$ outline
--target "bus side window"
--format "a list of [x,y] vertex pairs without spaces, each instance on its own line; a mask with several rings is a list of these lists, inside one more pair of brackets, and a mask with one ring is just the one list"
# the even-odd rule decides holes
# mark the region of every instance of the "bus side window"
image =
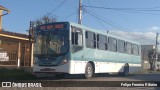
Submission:
[[132,44],[133,51],[133,55],[139,55],[139,50],[138,45],[134,44]]
[[125,46],[125,41],[122,40],[118,40],[118,52],[123,53],[125,53],[125,49],[126,45]]
[[126,44],[126,53],[128,54],[132,54],[132,44],[128,42]]
[[97,34],[97,48],[101,50],[107,50],[108,49],[107,40],[107,36],[101,35],[102,34]]
[[72,30],[72,45],[82,46],[82,30],[78,28],[73,27]]
[[74,27],[72,27],[71,38],[72,36],[72,43],[73,47],[72,48],[72,52],[76,52],[81,50],[83,46],[83,36],[82,29]]
[[85,38],[86,36],[85,40],[86,38],[86,47],[89,48],[94,48],[95,50],[97,41],[96,38],[96,34],[92,32],[88,31],[85,32]]
[[117,39],[110,37],[108,37],[108,41],[109,45],[108,47],[109,51],[117,52]]

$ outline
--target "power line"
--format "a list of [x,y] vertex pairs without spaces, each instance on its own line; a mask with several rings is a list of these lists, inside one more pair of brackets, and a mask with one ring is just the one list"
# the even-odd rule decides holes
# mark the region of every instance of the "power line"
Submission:
[[56,7],[49,13],[48,12],[49,17],[50,15],[61,7],[62,7],[62,5],[67,1],[65,0],[64,0]]
[[[159,13],[148,13],[151,12],[160,12],[160,6],[159,9],[153,8],[111,8],[101,7],[91,6],[83,5],[83,7],[92,8],[102,9],[109,10],[113,10],[118,11],[131,13],[144,14],[156,15],[160,15]],[[158,7],[157,6],[157,8],[158,8]]]
[[[74,0],[71,1],[67,0],[65,1],[69,1],[69,2],[65,2],[65,4],[67,4],[69,6],[73,7],[77,10],[80,9],[74,4],[70,2],[76,1]],[[78,17],[78,12],[77,11],[74,13],[73,11],[74,15],[76,12],[77,14],[76,16]],[[75,21],[76,23],[77,19],[77,17]],[[69,16],[71,15],[68,15],[65,17]],[[58,1],[59,0],[57,0],[57,1]]]
[[[66,4],[68,4],[70,6],[76,8],[74,9],[78,9],[78,7],[72,3],[66,2]],[[65,0],[67,1],[69,0]],[[57,1],[58,1],[59,0],[57,0]],[[72,1],[73,3],[73,0]],[[74,1],[75,1],[76,0],[74,0]],[[70,0],[70,2],[71,2],[71,1]]]
[[[73,7],[77,10],[78,9],[74,4],[67,2],[65,2],[69,0],[65,0],[61,1],[57,0],[58,1],[61,3],[52,10],[52,11],[47,14],[48,15],[51,17],[54,15],[52,15],[54,11],[55,13],[56,11],[57,10],[63,6],[64,4],[68,4],[66,5]],[[67,18],[72,16],[77,12],[73,12],[63,17],[62,17],[58,19],[62,19]]]
[[118,10],[124,10],[137,11],[160,11],[160,7],[156,7],[159,9],[153,8],[109,8],[103,7],[91,6],[83,5],[83,7],[96,8],[101,9],[105,9]]
[[[96,19],[102,27],[106,28],[108,30],[106,26],[102,24],[102,22],[100,20]],[[94,10],[95,9],[91,8],[93,12],[94,15],[97,15]],[[90,0],[88,0],[89,5],[92,6],[92,3],[91,5]]]
[[[101,19],[101,21],[102,21],[110,25],[110,26],[116,27],[117,29],[119,29],[120,31],[123,31],[121,30],[121,27],[122,29],[129,30],[129,29],[127,29],[128,28],[123,27],[115,23],[114,23],[113,22],[105,18],[105,20],[102,19],[103,17],[99,16],[99,17],[101,17],[101,18],[97,18],[98,15],[97,14],[95,14],[95,12],[93,12],[94,14],[92,16],[94,15],[94,16],[96,16],[97,19]],[[142,10],[142,9],[144,10],[147,11],[147,9],[148,9],[148,11],[151,11],[151,9],[156,9],[160,7],[156,7],[156,8],[120,8],[120,9],[129,10],[130,9],[130,10],[136,10],[137,9],[137,10],[140,10],[141,9]],[[141,36],[138,36],[139,37],[143,39],[146,40],[145,37],[141,35]],[[159,11],[159,10],[153,10],[153,11]],[[153,42],[153,41],[147,40],[147,41]],[[110,22],[107,22],[107,21],[110,21]],[[134,36],[137,36],[137,35],[134,35]],[[110,22],[112,22],[111,24]],[[129,34],[130,32],[128,32]],[[118,8],[115,8],[118,9]],[[133,35],[133,34],[130,34]],[[119,26],[117,27],[117,26]],[[91,6],[91,5],[90,5]],[[91,8],[92,8],[92,7]],[[91,13],[90,13],[91,14]],[[148,14],[148,13],[147,13]],[[160,14],[159,14],[160,15]],[[106,20],[106,21],[105,20]]]
[[[105,20],[99,17],[98,16],[91,13],[87,10],[86,9],[86,13],[87,13],[93,17],[94,17],[99,20],[100,20],[105,23],[107,23],[107,24],[116,28],[119,30],[124,32],[125,31],[121,30],[122,28],[128,30],[130,29],[125,28],[120,26],[118,27],[115,25],[109,22],[106,21],[109,21],[105,19]],[[130,35],[132,35],[140,38],[146,41],[152,42],[154,42],[145,38],[145,37],[132,34]],[[126,32],[131,33],[131,32],[126,31]]]
[[[160,14],[156,13],[151,13],[147,12],[149,13],[145,12],[133,11],[125,10],[121,10],[121,12],[133,13],[138,14],[145,14],[156,15],[160,15]],[[115,10],[118,11],[120,10]]]
[[63,17],[59,18],[60,19],[68,18],[72,16],[78,12],[76,11],[73,12]]

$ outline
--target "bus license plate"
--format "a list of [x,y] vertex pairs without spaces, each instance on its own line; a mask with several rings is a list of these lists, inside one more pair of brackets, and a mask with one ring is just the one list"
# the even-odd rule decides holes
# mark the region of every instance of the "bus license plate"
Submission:
[[55,69],[47,68],[42,68],[44,69],[40,69],[40,71],[55,71]]

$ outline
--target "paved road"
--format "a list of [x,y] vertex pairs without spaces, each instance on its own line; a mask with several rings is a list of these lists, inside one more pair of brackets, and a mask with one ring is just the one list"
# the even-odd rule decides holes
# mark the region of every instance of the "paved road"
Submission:
[[[40,82],[38,81],[43,82],[47,82],[44,84],[48,84],[49,81],[49,85],[52,85],[53,83],[60,82],[68,82],[64,84],[64,86],[68,84],[69,84],[70,80],[72,82],[72,86],[70,87],[55,87],[39,88],[13,88],[11,89],[14,90],[20,89],[22,90],[26,90],[28,89],[33,90],[31,89],[36,90],[160,90],[160,87],[71,87],[75,85],[76,85],[77,82],[81,82],[81,84],[88,84],[85,82],[95,82],[95,85],[99,84],[103,84],[104,81],[109,81],[107,82],[114,81],[120,81],[118,82],[120,85],[120,82],[124,81],[128,82],[127,81],[133,82],[138,81],[138,82],[143,81],[159,81],[160,83],[160,73],[148,73],[144,74],[132,74],[126,77],[120,76],[113,74],[115,75],[104,75],[106,74],[102,75],[103,74],[99,75],[98,74],[95,78],[89,79],[82,79],[84,78],[80,75],[74,76],[68,76],[63,79],[57,79],[56,77],[48,78],[40,78],[37,80],[34,81]],[[11,88],[0,88],[0,90],[10,90]],[[62,83],[61,85],[63,86]],[[99,82],[101,83],[98,83]]]
[[41,78],[38,80],[45,80],[60,81],[160,81],[160,72],[156,73],[152,73],[138,74],[131,74],[127,76],[119,76],[115,74],[109,74],[111,75],[105,74],[100,74],[96,75],[96,77],[89,79],[85,79],[84,80],[83,75],[75,75],[67,76],[63,79],[59,79],[55,77],[47,78]]
[[[98,75],[96,75],[96,77],[89,79],[83,79],[83,76],[79,75],[75,76],[68,76],[64,78],[66,79],[58,79],[54,77],[50,78],[42,78],[39,80],[51,81],[58,82],[60,81],[69,83],[71,83],[67,81],[75,81],[75,83],[71,82],[74,84],[70,86],[74,86],[76,83],[77,82],[82,82],[82,84],[88,84],[85,82],[92,82],[96,83],[95,85],[99,86],[98,84],[104,84],[104,81],[109,81],[107,82],[113,81],[113,83],[116,82],[115,84],[121,84],[121,82],[128,81],[128,83],[136,82],[137,83],[143,81],[159,81],[160,83],[160,73],[154,72],[153,73],[139,74],[130,74],[130,75],[125,77],[116,75],[115,74],[111,75],[102,74]],[[69,87],[63,88],[66,90],[70,90],[70,89],[74,90],[76,88],[76,89],[77,90],[93,90],[91,89],[98,90],[160,90],[160,88],[156,87],[101,87],[104,85],[99,85],[101,86],[99,87],[88,87],[86,88],[82,87],[78,87],[78,88],[76,87],[73,88]],[[111,84],[111,86],[114,85],[114,84]],[[62,90],[62,87],[61,88]]]

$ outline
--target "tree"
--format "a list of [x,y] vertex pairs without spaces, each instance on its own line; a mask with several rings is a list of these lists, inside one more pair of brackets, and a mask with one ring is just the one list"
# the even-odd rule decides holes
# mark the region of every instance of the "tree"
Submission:
[[52,17],[48,14],[46,15],[45,15],[42,17],[34,21],[33,21],[35,26],[37,26],[43,24],[52,23],[57,21],[57,19]]
[[34,31],[36,27],[43,24],[52,23],[57,21],[57,19],[52,17],[48,14],[45,15],[38,19],[33,21],[30,21],[29,35],[29,39],[31,40],[31,38],[34,38]]
[[148,57],[150,65],[150,70],[154,70],[154,64],[156,55],[156,51],[157,50],[153,49],[149,51],[148,52]]

